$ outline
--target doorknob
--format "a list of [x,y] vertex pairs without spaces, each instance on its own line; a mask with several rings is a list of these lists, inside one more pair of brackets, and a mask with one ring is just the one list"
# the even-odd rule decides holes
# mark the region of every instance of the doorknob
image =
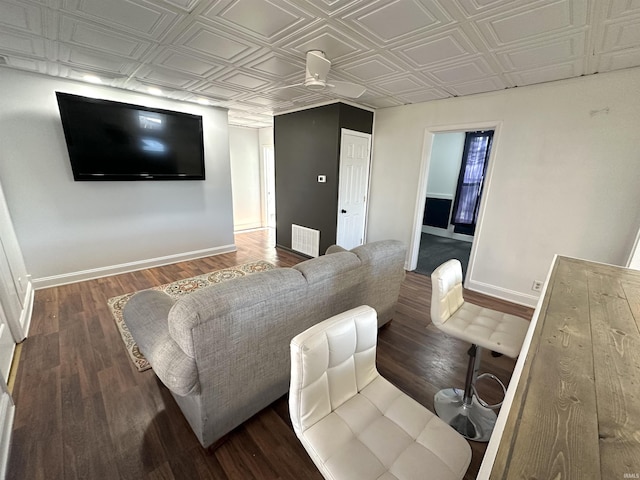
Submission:
[[347,213],[347,212],[344,208],[343,210],[342,208],[341,213]]

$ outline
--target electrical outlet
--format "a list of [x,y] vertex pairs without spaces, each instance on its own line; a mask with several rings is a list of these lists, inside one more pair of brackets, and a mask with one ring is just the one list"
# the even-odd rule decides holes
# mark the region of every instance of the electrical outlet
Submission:
[[534,280],[532,286],[532,290],[537,292],[541,291],[543,283],[543,282],[538,280]]

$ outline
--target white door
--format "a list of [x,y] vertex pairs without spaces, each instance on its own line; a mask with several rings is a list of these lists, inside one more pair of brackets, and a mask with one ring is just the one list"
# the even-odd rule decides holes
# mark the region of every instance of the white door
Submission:
[[28,329],[33,299],[33,291],[14,229],[9,211],[5,201],[3,191],[0,185],[0,301],[5,315],[4,319],[10,329],[15,341],[19,342],[25,339]]
[[336,243],[346,249],[350,249],[363,244],[364,240],[369,173],[371,135],[342,128],[341,136],[339,182],[337,235]]

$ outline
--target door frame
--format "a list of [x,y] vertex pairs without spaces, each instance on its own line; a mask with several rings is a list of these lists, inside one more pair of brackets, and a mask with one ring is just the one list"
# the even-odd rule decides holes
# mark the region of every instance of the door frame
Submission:
[[420,169],[414,215],[413,231],[409,246],[408,270],[413,271],[417,267],[424,210],[426,201],[427,184],[431,159],[431,154],[434,136],[440,133],[447,133],[486,130],[494,130],[493,142],[488,162],[488,166],[484,181],[483,192],[481,197],[477,223],[466,274],[464,280],[465,288],[473,277],[477,246],[481,242],[483,220],[486,207],[486,200],[490,195],[492,178],[496,155],[499,147],[499,141],[502,123],[501,121],[487,121],[483,122],[447,125],[443,126],[427,127],[424,134]]
[[362,242],[366,244],[366,235],[368,218],[369,202],[369,193],[371,178],[372,148],[372,134],[344,128],[340,128],[340,150],[338,162],[338,182],[337,186],[338,192],[336,216],[336,243],[338,243],[339,238],[339,234],[341,199],[341,192],[340,187],[342,167],[342,156],[344,135],[347,134],[364,138],[367,138],[368,142],[367,147],[368,151],[366,172],[365,191],[365,196],[363,216],[362,235]]

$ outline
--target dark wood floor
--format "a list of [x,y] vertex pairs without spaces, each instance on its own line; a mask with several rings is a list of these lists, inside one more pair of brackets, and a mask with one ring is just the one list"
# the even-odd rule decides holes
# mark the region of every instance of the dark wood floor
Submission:
[[[107,305],[107,298],[262,258],[279,266],[292,266],[303,259],[291,253],[275,249],[268,230],[236,235],[237,252],[79,283],[37,291],[29,336],[23,345],[13,393],[16,411],[7,476],[11,479],[200,479],[321,479],[290,427],[286,396],[280,399],[231,433],[228,441],[212,453],[201,448],[170,394],[150,370],[139,373],[129,360]],[[433,394],[441,388],[463,384],[467,344],[445,336],[429,324],[430,282],[428,277],[409,272],[402,288],[398,309],[394,321],[379,332],[378,365],[381,374],[429,409],[433,409]],[[467,299],[500,310],[531,318],[530,309],[467,292]],[[493,358],[485,352],[484,367],[508,382],[515,362],[505,357]],[[465,478],[475,479],[486,445],[472,442],[473,460]],[[496,391],[486,391],[487,400],[495,398]]]

